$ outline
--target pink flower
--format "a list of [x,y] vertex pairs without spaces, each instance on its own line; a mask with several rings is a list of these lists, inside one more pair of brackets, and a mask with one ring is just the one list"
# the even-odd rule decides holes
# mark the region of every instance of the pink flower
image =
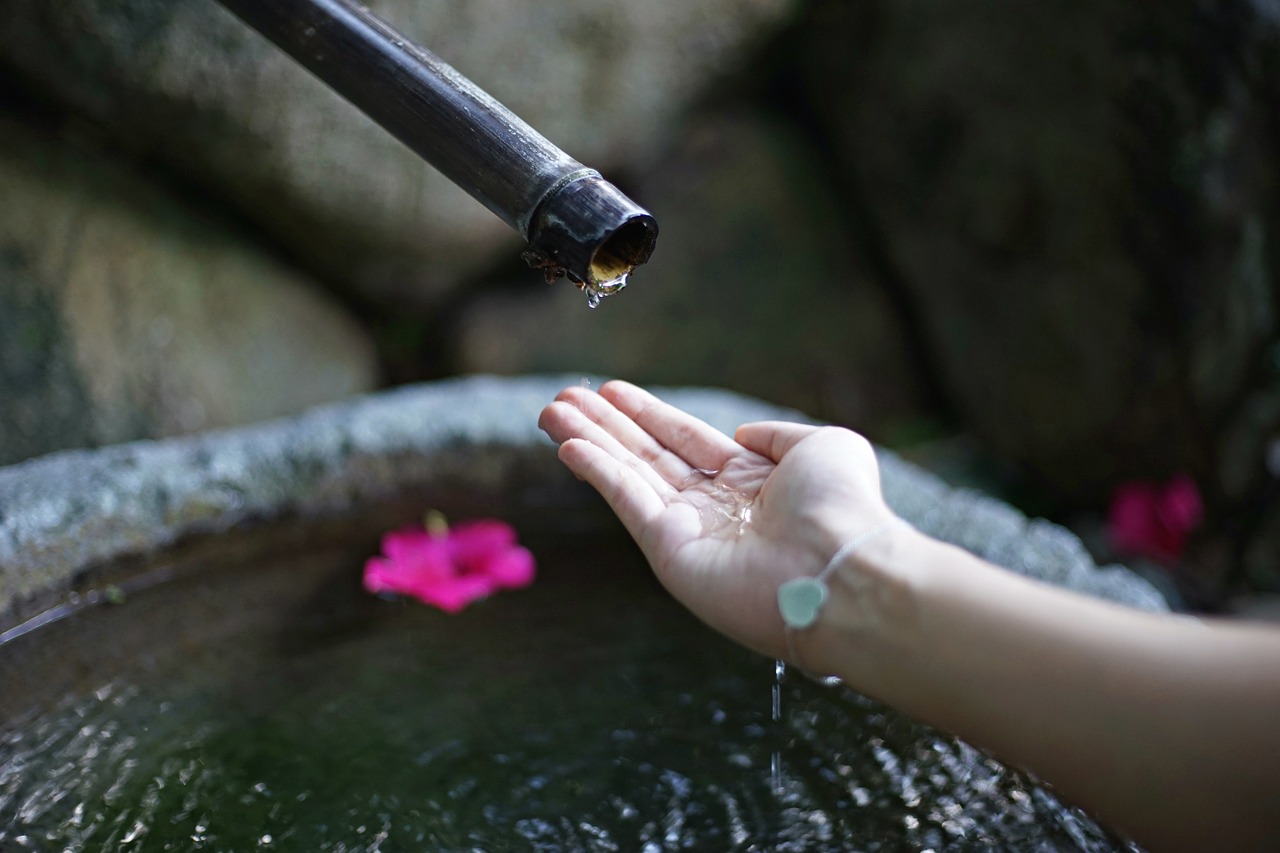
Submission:
[[531,583],[535,573],[534,559],[529,551],[517,544],[514,528],[498,520],[473,520],[449,529],[441,523],[432,523],[430,530],[419,527],[410,527],[387,533],[382,540],[383,555],[370,558],[365,565],[363,579],[365,589],[372,593],[393,593],[412,597],[450,613],[456,613],[475,600],[486,597],[499,589],[524,587]]
[[1164,485],[1139,480],[1119,485],[1113,494],[1109,512],[1108,527],[1113,548],[1124,554],[1148,557],[1166,563],[1175,562],[1182,555],[1189,534],[1197,528],[1203,517],[1203,503],[1194,481],[1185,474],[1176,476]]

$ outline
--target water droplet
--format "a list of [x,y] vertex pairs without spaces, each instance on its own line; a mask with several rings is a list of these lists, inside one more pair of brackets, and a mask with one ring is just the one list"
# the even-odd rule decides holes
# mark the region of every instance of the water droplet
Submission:
[[578,285],[588,296],[588,308],[596,308],[599,304],[601,299],[618,292],[626,286],[629,270],[615,278],[599,279],[592,277],[589,281],[583,282]]
[[710,479],[714,479],[721,471],[718,469],[705,469],[694,467],[679,485],[679,488],[683,489],[695,483],[700,483]]
[[625,288],[628,282],[628,273],[624,273],[614,278],[593,281],[591,289],[595,292],[601,295],[611,295]]

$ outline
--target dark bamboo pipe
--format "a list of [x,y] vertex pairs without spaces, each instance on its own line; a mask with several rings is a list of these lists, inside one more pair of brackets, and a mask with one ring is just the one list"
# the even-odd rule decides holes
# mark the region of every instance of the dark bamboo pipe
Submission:
[[657,221],[594,171],[577,162],[437,56],[414,43],[363,7],[344,0],[220,0],[221,4],[252,26],[519,232],[530,244],[523,257],[553,280],[564,274],[590,295],[592,302],[623,287],[631,270],[649,259],[657,237]]

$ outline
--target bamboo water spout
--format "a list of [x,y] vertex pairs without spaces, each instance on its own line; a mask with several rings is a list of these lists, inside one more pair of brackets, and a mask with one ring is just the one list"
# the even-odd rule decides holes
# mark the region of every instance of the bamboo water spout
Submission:
[[576,161],[438,57],[413,42],[363,7],[344,0],[220,0],[221,4],[257,30],[519,232],[530,245],[523,258],[552,280],[565,275],[588,294],[592,306],[602,297],[623,288],[632,269],[648,260],[657,238],[657,221],[594,170]]

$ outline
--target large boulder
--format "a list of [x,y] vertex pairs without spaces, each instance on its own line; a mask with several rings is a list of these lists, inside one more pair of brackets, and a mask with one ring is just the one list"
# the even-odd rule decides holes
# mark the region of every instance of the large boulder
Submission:
[[[0,18],[0,63],[29,91],[95,125],[113,143],[179,174],[225,201],[326,278],[378,297],[429,305],[463,276],[488,264],[495,248],[518,248],[518,239],[499,221],[269,43],[209,0],[10,0]],[[576,158],[602,170],[633,162],[654,148],[671,119],[748,45],[786,17],[793,0],[663,0],[655,2],[512,3],[506,0],[441,3],[387,0],[368,4],[379,14],[468,75]]]
[[1218,507],[1246,504],[1272,479],[1263,467],[1264,447],[1280,427],[1280,386],[1271,350],[1280,332],[1280,158],[1280,41],[1272,4],[1235,0],[1166,3],[1052,2],[1031,5],[1004,0],[896,1],[870,3],[817,2],[801,37],[811,112],[838,142],[844,176],[871,215],[887,267],[915,307],[937,376],[958,410],[998,453],[1043,487],[1067,501],[1099,504],[1118,478],[1192,472]]
[[706,384],[730,388],[883,436],[920,409],[923,397],[897,318],[878,281],[860,263],[843,225],[848,213],[822,171],[814,148],[796,128],[746,112],[711,113],[694,121],[661,164],[645,176],[641,189],[663,228],[661,250],[632,276],[632,285],[590,312],[582,295],[567,288],[548,290],[538,283],[476,299],[458,319],[456,362],[463,372],[581,371],[606,373],[648,383]]
[[263,419],[373,388],[378,376],[371,342],[339,306],[319,295],[313,284],[259,249],[223,222],[193,210],[139,174],[123,170],[87,150],[10,122],[0,122],[0,401],[0,465],[59,449],[170,435]]

